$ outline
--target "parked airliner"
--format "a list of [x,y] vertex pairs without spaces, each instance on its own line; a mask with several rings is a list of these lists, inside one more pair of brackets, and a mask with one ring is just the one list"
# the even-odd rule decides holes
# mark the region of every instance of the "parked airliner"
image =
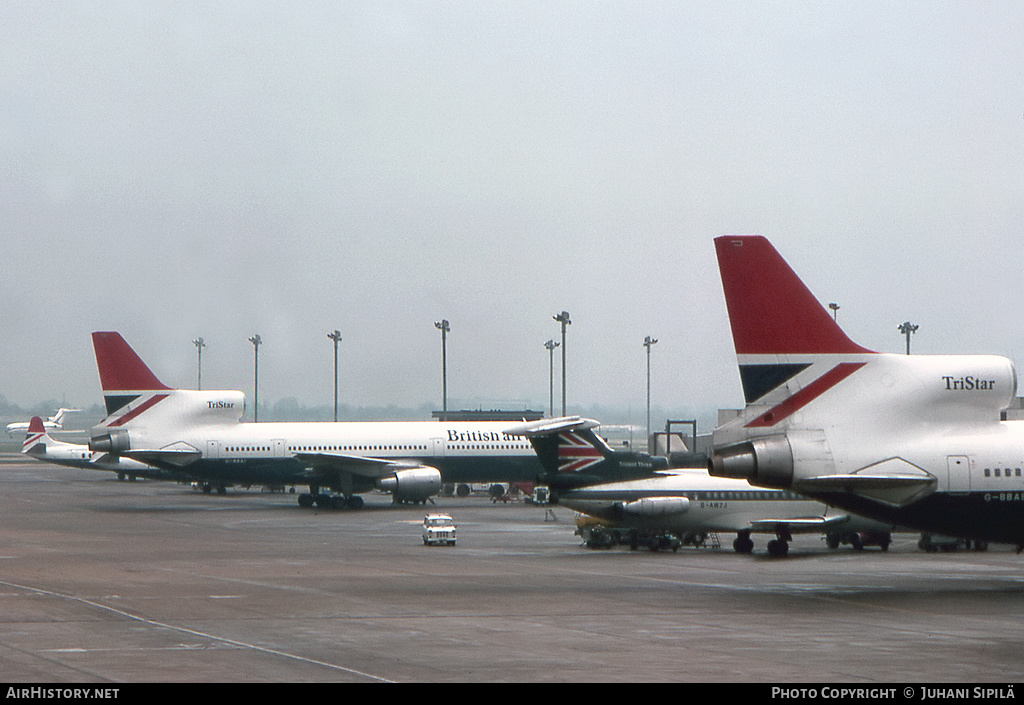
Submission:
[[[55,415],[49,417],[45,420],[41,420],[42,424],[47,431],[61,430],[64,419],[68,413],[79,411],[78,409],[60,408]],[[29,431],[29,422],[14,422],[6,425],[7,433],[12,436],[24,434]]]
[[791,490],[861,515],[931,533],[1024,546],[1024,421],[1000,420],[1016,396],[1016,373],[1011,361],[1003,357],[975,355],[912,355],[875,353],[851,341],[769,242],[761,236],[729,236],[715,239],[715,243],[746,403],[742,415],[714,430],[710,472],[714,476],[745,479],[755,486]]
[[[766,546],[771,556],[785,556],[794,533],[825,534],[831,547],[848,542],[859,549],[864,538],[887,549],[894,527],[834,509],[786,490],[755,488],[744,480],[712,477],[705,467],[667,469],[667,460],[629,451],[613,450],[594,432],[597,422],[573,417],[534,422],[514,428],[516,432],[529,437],[549,477],[558,476],[562,480],[551,485],[552,502],[600,519],[614,527],[633,529],[640,535],[668,533],[677,535],[683,543],[693,543],[706,534],[724,532],[735,533],[734,550],[750,554],[754,546],[751,533],[775,534]],[[656,476],[596,484],[574,482],[574,476],[585,468],[590,475],[605,477],[629,477],[636,465],[661,467]]]
[[62,442],[51,438],[42,419],[37,416],[30,420],[22,450],[24,454],[40,461],[59,465],[115,472],[120,479],[134,479],[138,477],[167,480],[172,478],[168,472],[128,458],[123,458],[106,453],[92,451],[87,445]]
[[390,492],[395,502],[424,502],[439,491],[443,483],[534,482],[542,469],[527,439],[506,434],[507,422],[318,422],[240,423],[246,401],[243,392],[172,389],[161,383],[118,332],[95,332],[92,337],[108,416],[92,431],[91,450],[127,457],[215,486],[222,493],[229,484],[308,485],[310,491],[299,496],[301,506],[362,507],[361,493],[376,488]]

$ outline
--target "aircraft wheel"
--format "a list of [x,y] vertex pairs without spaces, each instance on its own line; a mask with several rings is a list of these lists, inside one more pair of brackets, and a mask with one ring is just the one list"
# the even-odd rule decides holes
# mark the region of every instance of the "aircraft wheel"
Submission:
[[788,551],[788,543],[779,539],[774,539],[767,544],[768,551],[770,556],[775,557],[783,557],[787,555]]
[[742,554],[748,554],[752,552],[753,548],[753,541],[747,536],[741,536],[734,540],[733,547],[736,552]]
[[346,505],[348,509],[361,509],[364,505],[364,501],[362,497],[357,495],[353,495],[347,499]]
[[313,496],[307,493],[303,493],[299,495],[298,500],[299,505],[304,508],[311,508],[314,503]]

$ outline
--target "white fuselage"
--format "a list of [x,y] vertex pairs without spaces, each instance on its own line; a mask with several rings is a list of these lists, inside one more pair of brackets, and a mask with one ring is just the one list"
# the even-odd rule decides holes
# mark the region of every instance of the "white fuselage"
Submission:
[[[620,526],[685,534],[717,532],[739,532],[757,530],[757,523],[772,519],[781,521],[835,515],[837,522],[830,527],[844,532],[889,531],[892,527],[860,517],[838,513],[821,503],[785,490],[757,488],[743,480],[712,477],[703,469],[675,470],[655,478],[626,482],[604,484],[560,493],[559,503],[586,514],[608,520]],[[643,506],[642,500],[658,500],[683,497],[687,500],[681,505],[665,502],[670,508],[662,513],[654,503],[648,508]],[[800,530],[790,527],[794,534]]]
[[[314,454],[418,463],[438,468],[445,482],[531,482],[540,472],[539,462],[527,439],[506,433],[509,422],[294,422],[240,423],[245,398],[238,392],[166,390],[139,394],[135,400],[93,430],[93,449],[129,455],[209,481],[295,484],[307,482],[309,462],[296,459]],[[175,460],[174,454],[182,455],[184,460]]]

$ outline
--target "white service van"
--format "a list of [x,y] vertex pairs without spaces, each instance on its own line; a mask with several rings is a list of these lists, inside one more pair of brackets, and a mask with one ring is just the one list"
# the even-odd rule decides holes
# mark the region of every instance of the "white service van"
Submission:
[[429,514],[424,517],[422,535],[424,545],[434,545],[439,544],[452,545],[456,545],[456,526],[451,516],[444,514]]

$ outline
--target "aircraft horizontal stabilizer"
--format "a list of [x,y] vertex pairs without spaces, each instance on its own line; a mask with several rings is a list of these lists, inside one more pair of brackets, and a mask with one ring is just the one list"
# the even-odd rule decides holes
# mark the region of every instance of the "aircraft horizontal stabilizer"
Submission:
[[520,424],[510,428],[505,431],[508,435],[532,437],[555,434],[567,431],[576,431],[595,428],[600,426],[599,422],[577,416],[567,416],[548,419],[542,419],[537,421]]
[[842,492],[855,494],[896,506],[905,505],[936,489],[937,481],[935,477],[928,474],[909,474],[891,475],[855,473],[851,474],[821,476],[802,479],[795,489],[816,492]]
[[168,448],[149,450],[143,449],[126,451],[120,454],[135,460],[163,469],[178,469],[183,468],[201,459],[202,455],[200,451],[193,449],[180,449]]

